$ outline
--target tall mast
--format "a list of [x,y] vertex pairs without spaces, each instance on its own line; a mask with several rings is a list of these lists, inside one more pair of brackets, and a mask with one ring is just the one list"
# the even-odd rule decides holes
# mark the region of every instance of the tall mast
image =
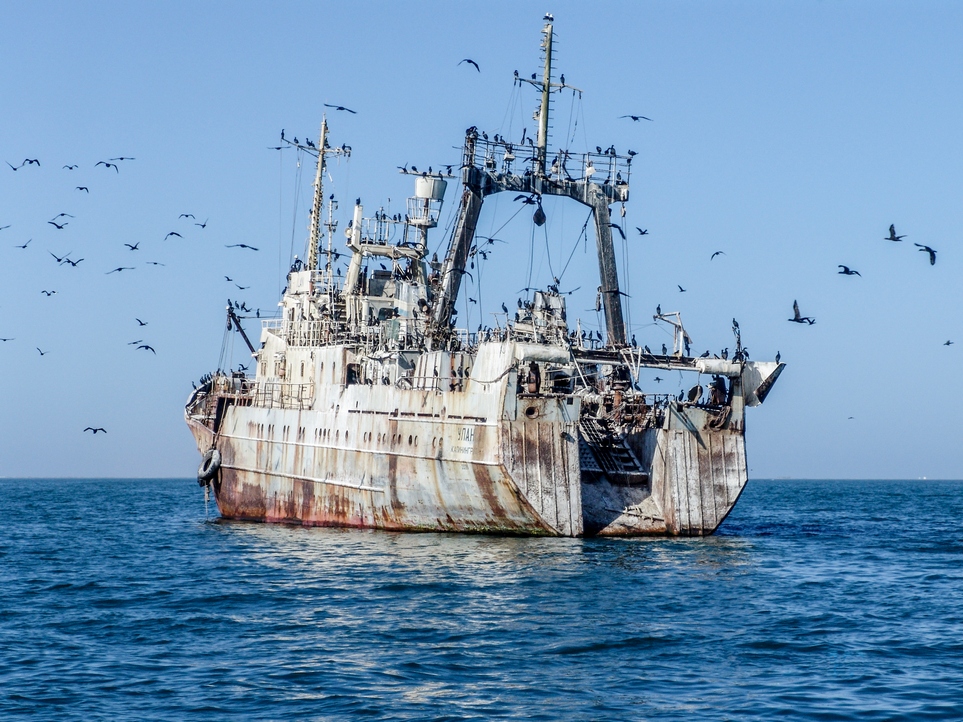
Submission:
[[543,31],[544,36],[543,45],[545,56],[541,103],[539,113],[539,126],[537,142],[537,155],[535,161],[535,173],[538,177],[544,175],[547,151],[548,126],[550,110],[551,80],[551,69],[553,38],[553,18],[552,14],[546,14],[545,19],[547,21]]
[[318,158],[314,188],[314,197],[311,214],[306,266],[308,270],[314,271],[318,269],[318,252],[321,239],[321,215],[323,208],[323,188],[322,184],[325,167],[325,156],[327,128],[326,116],[323,116],[320,132],[318,148]]

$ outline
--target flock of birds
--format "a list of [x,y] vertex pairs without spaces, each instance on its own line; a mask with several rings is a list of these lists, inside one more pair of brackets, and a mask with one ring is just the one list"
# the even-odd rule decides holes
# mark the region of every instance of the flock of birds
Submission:
[[[57,266],[76,268],[87,259],[83,257],[73,257],[73,251],[58,254],[48,248],[47,252]],[[75,215],[61,211],[46,222],[58,233],[63,232],[69,234],[68,226],[76,219]],[[94,166],[121,173],[119,164],[136,160],[136,158],[128,156],[120,156],[96,162]],[[203,231],[208,226],[209,218],[200,223],[194,214],[184,212],[178,216],[178,221],[191,223]],[[12,171],[17,172],[29,166],[40,168],[42,163],[36,158],[25,158],[19,165],[5,161]],[[137,349],[157,356],[155,347],[143,339],[137,339],[126,344]],[[136,265],[121,265],[105,271],[105,275],[117,274],[136,270]],[[143,240],[135,243],[123,243],[122,247],[126,248],[128,253],[140,252]],[[226,244],[226,248],[238,248],[258,251],[259,249],[244,243]],[[183,233],[173,229],[163,237],[162,242],[172,238],[184,238]],[[30,250],[33,237],[22,243],[14,244],[14,248],[24,251]],[[89,426],[82,431],[94,434],[107,433],[106,428]],[[40,293],[47,298],[51,298],[59,293],[56,289],[43,288]],[[62,166],[61,170],[71,172],[80,168],[80,164],[68,164]],[[90,195],[90,187],[86,185],[77,185],[74,190]],[[135,316],[134,320],[139,328],[148,326],[149,322]],[[48,356],[51,350],[35,347],[40,357]],[[0,342],[5,344],[16,341],[16,337],[0,337]],[[166,266],[163,262],[148,260],[144,264],[152,266]],[[0,225],[0,232],[13,228],[12,224]],[[235,284],[242,291],[250,287]],[[238,308],[246,309],[246,305],[238,304]],[[229,281],[234,282],[230,277],[224,277]]]

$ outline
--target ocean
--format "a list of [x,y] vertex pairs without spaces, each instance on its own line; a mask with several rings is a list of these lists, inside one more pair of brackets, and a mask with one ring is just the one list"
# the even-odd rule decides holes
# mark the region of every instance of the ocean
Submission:
[[575,540],[320,529],[219,521],[194,480],[6,480],[0,480],[0,716],[48,719],[465,720],[511,719],[540,720],[900,720],[963,719],[963,482],[753,480],[717,535],[703,539]]

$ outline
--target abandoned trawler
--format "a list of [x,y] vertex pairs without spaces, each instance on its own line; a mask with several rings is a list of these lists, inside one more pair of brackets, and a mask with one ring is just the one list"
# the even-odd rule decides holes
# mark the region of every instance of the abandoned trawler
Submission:
[[[468,129],[464,141],[460,207],[445,258],[428,258],[427,232],[437,225],[449,175],[417,173],[415,196],[407,201],[407,215],[365,217],[359,201],[345,232],[350,262],[344,277],[333,272],[334,202],[325,207],[322,185],[328,156],[351,151],[329,145],[325,120],[318,145],[301,148],[318,156],[306,262],[294,262],[276,319],[262,321],[259,347],[244,337],[257,364],[254,376],[217,371],[189,398],[184,415],[204,457],[197,480],[214,493],[222,517],[312,525],[571,536],[704,535],[713,533],[735,504],[747,480],[744,434],[745,408],[763,402],[784,364],[748,361],[736,332],[737,351],[732,359],[689,356],[689,338],[677,313],[656,316],[674,327],[674,348],[657,355],[627,342],[608,206],[628,201],[631,158],[608,151],[580,154],[561,151],[550,163],[547,145],[551,93],[569,86],[552,78],[553,21],[548,15],[543,32],[544,70],[541,79],[517,79],[541,91],[537,142],[520,146]],[[485,198],[503,191],[531,196],[538,224],[542,196],[565,196],[591,208],[597,242],[600,302],[606,333],[595,338],[568,327],[565,296],[555,282],[523,302],[495,328],[471,333],[454,327],[455,304],[468,261],[478,253],[475,230]],[[687,397],[646,393],[639,386],[639,369],[669,369],[693,373],[696,380]],[[380,270],[367,274],[366,258],[391,263]],[[228,323],[244,333],[235,308],[228,307]],[[706,394],[697,379],[702,373],[713,378]]]

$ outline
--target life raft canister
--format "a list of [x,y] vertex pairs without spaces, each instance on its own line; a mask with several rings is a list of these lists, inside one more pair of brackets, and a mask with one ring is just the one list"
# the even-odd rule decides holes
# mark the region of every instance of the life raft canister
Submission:
[[199,486],[206,486],[216,476],[221,464],[221,457],[220,453],[215,447],[205,452],[198,470],[197,477]]

